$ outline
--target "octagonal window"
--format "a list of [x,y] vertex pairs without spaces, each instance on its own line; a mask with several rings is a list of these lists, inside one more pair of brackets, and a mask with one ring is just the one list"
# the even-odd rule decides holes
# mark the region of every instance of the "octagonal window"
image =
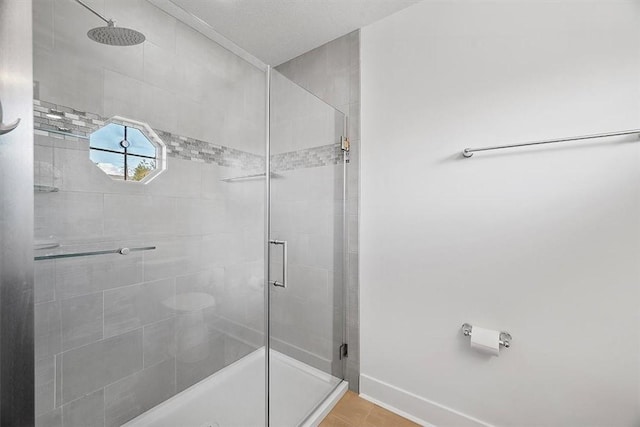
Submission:
[[138,123],[113,120],[90,135],[90,160],[107,175],[116,180],[140,182],[148,179],[156,174],[162,163],[162,156],[164,145],[148,126]]

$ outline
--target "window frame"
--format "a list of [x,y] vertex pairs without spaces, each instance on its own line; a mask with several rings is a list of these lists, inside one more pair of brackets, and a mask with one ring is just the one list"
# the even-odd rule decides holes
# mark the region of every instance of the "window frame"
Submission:
[[[122,156],[124,164],[124,168],[122,180],[116,179],[108,174],[93,161],[91,162],[113,181],[120,181],[130,183],[148,183],[166,169],[166,145],[151,128],[148,124],[117,116],[106,121],[102,126],[89,134],[89,155],[90,159],[92,150]],[[123,140],[127,140],[127,134],[129,127],[138,130],[153,147],[155,150],[155,156],[151,156],[129,152],[129,146],[120,145],[124,151],[113,150],[105,148],[95,147],[92,144],[92,134],[112,124],[114,124],[124,128]],[[137,181],[132,179],[129,172],[128,164],[130,158],[151,160],[155,163],[155,167],[141,180]]]

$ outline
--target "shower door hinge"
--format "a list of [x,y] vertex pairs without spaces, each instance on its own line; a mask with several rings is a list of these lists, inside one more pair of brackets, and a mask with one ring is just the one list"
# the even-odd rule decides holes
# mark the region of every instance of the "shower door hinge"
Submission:
[[348,357],[348,344],[344,343],[339,347],[339,351],[340,359],[341,360]]
[[343,136],[342,138],[341,136],[341,147],[342,151],[349,152],[350,150],[350,142],[348,138]]
[[348,138],[349,137],[342,136],[341,139],[341,149],[344,154],[344,160],[346,164],[350,163],[350,142]]

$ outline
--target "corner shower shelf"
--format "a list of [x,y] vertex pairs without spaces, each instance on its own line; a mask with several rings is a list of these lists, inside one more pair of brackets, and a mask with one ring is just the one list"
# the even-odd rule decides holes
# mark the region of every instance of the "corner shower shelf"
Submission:
[[53,249],[58,248],[60,247],[60,243],[54,240],[36,240],[34,243],[34,250],[38,250]]
[[47,193],[58,192],[59,188],[58,187],[45,185],[34,184],[34,192],[37,193]]
[[[239,181],[252,180],[261,179],[266,177],[266,173],[259,173],[257,174],[253,174],[241,176],[227,178],[221,179],[221,181],[226,182],[235,182]],[[271,178],[279,178],[283,175],[276,174],[278,173],[271,172],[270,175]]]

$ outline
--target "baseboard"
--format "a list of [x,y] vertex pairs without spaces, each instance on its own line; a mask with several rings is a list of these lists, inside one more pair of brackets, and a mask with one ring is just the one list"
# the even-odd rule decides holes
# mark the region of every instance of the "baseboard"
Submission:
[[436,426],[414,416],[395,407],[361,392],[358,396],[385,409],[409,420],[424,427],[436,427]]
[[360,396],[393,412],[426,427],[495,427],[490,424],[412,393],[366,375],[360,374]]

